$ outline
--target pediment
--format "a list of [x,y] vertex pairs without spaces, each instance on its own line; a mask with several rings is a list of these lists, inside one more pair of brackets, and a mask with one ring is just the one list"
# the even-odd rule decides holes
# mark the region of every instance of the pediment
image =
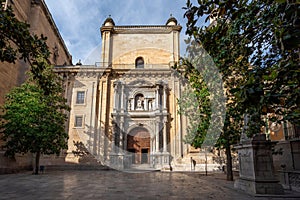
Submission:
[[147,87],[151,87],[155,85],[151,82],[141,79],[137,79],[133,81],[128,83],[127,85],[130,86],[137,86],[141,87],[142,86]]

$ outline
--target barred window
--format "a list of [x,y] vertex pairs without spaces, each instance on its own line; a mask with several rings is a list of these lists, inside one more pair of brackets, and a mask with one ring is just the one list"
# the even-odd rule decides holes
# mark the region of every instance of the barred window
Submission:
[[76,104],[84,104],[85,94],[85,92],[83,91],[78,91],[77,93]]
[[83,127],[83,116],[75,116],[75,127]]

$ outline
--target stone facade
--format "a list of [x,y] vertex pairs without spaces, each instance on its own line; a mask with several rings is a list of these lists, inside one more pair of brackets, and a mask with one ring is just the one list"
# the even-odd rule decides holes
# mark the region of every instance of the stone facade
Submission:
[[65,77],[66,95],[71,106],[69,129],[69,147],[66,162],[80,163],[80,158],[73,153],[78,150],[75,144],[83,143],[87,150],[96,157],[98,161],[114,168],[121,169],[135,165],[145,165],[157,169],[164,169],[168,168],[190,170],[190,157],[192,152],[195,157],[199,157],[199,150],[191,152],[192,148],[183,142],[188,122],[185,116],[179,115],[177,100],[184,90],[184,81],[172,68],[173,64],[179,61],[179,36],[181,29],[175,18],[171,17],[165,25],[149,26],[116,26],[111,18],[107,18],[101,28],[102,44],[101,62],[93,66],[86,66],[80,65],[76,66],[56,67],[57,72]]
[[[42,34],[47,37],[47,44],[51,53],[50,60],[51,64],[58,65],[72,65],[72,58],[67,49],[64,43],[48,9],[44,1],[42,0],[8,0],[8,5],[12,7],[17,19],[21,21],[27,22],[30,26],[30,32],[39,36]],[[18,86],[24,82],[26,78],[25,73],[28,69],[28,63],[26,63],[22,60],[16,60],[15,64],[12,64],[5,62],[0,63],[0,105],[3,105],[5,96],[13,87]],[[28,168],[32,166],[32,155],[21,156],[23,155],[17,155],[15,159],[9,159],[4,156],[4,149],[1,149],[1,147],[4,143],[0,139],[0,173],[14,171],[23,168]]]

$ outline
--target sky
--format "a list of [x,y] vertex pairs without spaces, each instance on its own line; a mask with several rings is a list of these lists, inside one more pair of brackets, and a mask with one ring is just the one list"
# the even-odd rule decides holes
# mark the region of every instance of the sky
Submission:
[[184,12],[185,0],[65,0],[61,1],[53,0],[45,0],[48,7],[64,41],[69,51],[73,58],[73,64],[76,64],[80,59],[83,64],[90,64],[92,65],[100,61],[101,49],[101,39],[100,28],[107,17],[111,15],[116,25],[164,25],[170,17],[170,14],[175,17],[183,28],[181,32],[181,53],[184,45],[186,19],[183,18]]

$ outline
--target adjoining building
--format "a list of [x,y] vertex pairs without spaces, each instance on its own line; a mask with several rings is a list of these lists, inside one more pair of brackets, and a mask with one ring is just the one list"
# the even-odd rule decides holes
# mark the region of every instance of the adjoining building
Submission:
[[[47,37],[47,44],[51,53],[49,60],[52,65],[72,65],[72,57],[68,51],[64,42],[45,3],[43,0],[7,0],[4,5],[0,5],[1,6],[12,6],[15,15],[18,20],[30,24],[29,31],[33,34],[40,36],[42,34]],[[15,64],[4,62],[0,62],[0,105],[4,105],[5,96],[12,88],[20,85],[26,80],[26,72],[29,68],[29,63],[27,63],[22,60],[16,60]],[[2,147],[3,141],[0,140],[0,173],[11,172],[23,168],[32,168],[32,155],[28,154],[25,156],[17,154],[15,159],[9,159],[3,156],[5,151]]]

